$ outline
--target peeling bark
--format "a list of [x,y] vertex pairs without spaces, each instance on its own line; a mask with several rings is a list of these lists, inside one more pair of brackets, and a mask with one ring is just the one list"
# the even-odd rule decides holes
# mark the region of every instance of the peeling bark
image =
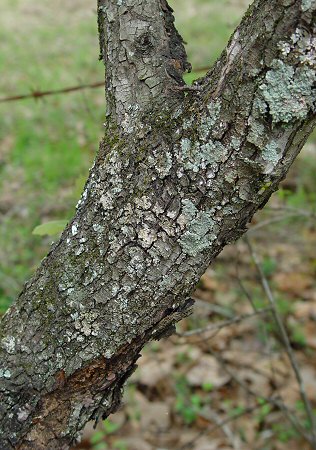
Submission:
[[182,40],[175,28],[172,12],[165,0],[99,0],[98,8],[101,54],[106,66],[107,129],[77,208],[77,213],[1,322],[0,339],[0,409],[0,449],[67,449],[80,435],[80,431],[88,420],[106,417],[118,407],[123,384],[134,368],[139,354],[146,342],[172,333],[175,322],[189,314],[192,306],[189,296],[202,273],[227,243],[234,241],[243,234],[254,213],[265,204],[288,170],[315,124],[315,39],[315,3],[311,1],[257,0],[250,8],[218,61],[205,77],[195,82],[195,91],[185,91],[182,75],[189,68]]

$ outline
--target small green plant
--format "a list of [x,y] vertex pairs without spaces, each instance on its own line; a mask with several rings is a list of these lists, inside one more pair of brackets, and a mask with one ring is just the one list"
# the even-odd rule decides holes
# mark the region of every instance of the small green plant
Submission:
[[109,419],[105,419],[104,421],[103,419],[103,423],[105,434],[108,435],[114,433],[120,429],[121,427],[121,425],[113,422]]
[[126,442],[122,440],[118,440],[113,443],[113,449],[122,450],[128,450],[128,448]]
[[270,277],[276,270],[277,266],[277,261],[273,258],[269,257],[265,257],[262,262],[262,269],[266,277]]
[[278,440],[283,443],[287,443],[288,442],[292,439],[297,438],[299,435],[297,431],[292,427],[289,427],[288,424],[274,424],[272,427],[277,439]]
[[264,422],[266,418],[269,414],[271,411],[271,405],[264,400],[261,403],[260,401],[261,406],[257,415],[257,419],[259,423],[260,423]]
[[300,347],[306,347],[307,344],[306,335],[305,335],[303,327],[302,327],[298,324],[294,324],[290,326],[290,338],[293,344],[295,344],[299,346]]
[[244,406],[242,405],[237,405],[237,406],[230,409],[228,411],[229,416],[233,417],[236,416],[242,415],[245,411],[246,410]]
[[[313,187],[314,187],[314,183],[307,182],[307,185],[305,185],[308,178],[313,179],[314,175],[311,177],[306,176],[305,178],[302,174],[301,183],[294,192],[290,190],[284,189],[280,189],[277,194],[278,196],[287,206],[295,208],[311,208],[315,207],[316,199],[315,193]],[[312,160],[311,160],[301,168],[304,169],[308,172],[306,169],[310,164]]]
[[94,433],[90,440],[93,450],[104,450],[108,449],[108,445],[105,441],[105,438],[110,435],[118,431],[121,427],[121,425],[113,422],[109,419],[106,419],[102,421],[103,428],[101,430]]
[[211,382],[205,382],[202,384],[202,388],[204,392],[211,392],[213,390],[214,386]]
[[203,406],[202,398],[198,394],[192,393],[192,390],[188,384],[186,379],[183,375],[177,379],[175,387],[176,389],[176,398],[175,409],[179,414],[187,425],[194,423],[197,417]]
[[105,436],[105,433],[102,431],[98,431],[94,433],[90,439],[90,442],[93,450],[104,450],[108,449],[108,445],[107,444],[104,440]]

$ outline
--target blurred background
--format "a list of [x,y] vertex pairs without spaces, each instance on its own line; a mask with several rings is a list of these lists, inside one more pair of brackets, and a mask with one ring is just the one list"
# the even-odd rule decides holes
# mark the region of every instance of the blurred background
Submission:
[[[123,408],[115,415],[97,425],[97,430],[88,423],[82,443],[76,448],[133,450],[176,449],[212,450],[221,449],[312,449],[304,436],[312,429],[312,417],[306,413],[306,402],[301,398],[288,348],[284,345],[283,334],[272,315],[260,313],[272,303],[266,288],[268,282],[278,317],[282,319],[295,358],[298,362],[305,392],[314,414],[316,406],[316,251],[316,151],[316,137],[314,132],[294,165],[287,179],[263,211],[257,215],[250,226],[249,239],[228,247],[202,278],[194,295],[196,302],[195,315],[179,324],[179,335],[147,346],[139,363],[140,367],[126,386]],[[105,106],[104,87],[82,89],[73,92],[39,97],[38,92],[102,82],[105,70],[98,58],[99,51],[96,21],[96,1],[2,0],[0,22],[1,53],[0,110],[0,314],[4,313],[47,252],[65,222],[71,218],[103,133]],[[187,75],[187,83],[202,75],[220,54],[231,33],[248,6],[248,0],[172,0],[177,26],[185,41],[194,73]],[[38,97],[14,101],[1,101],[8,97],[33,93]]]

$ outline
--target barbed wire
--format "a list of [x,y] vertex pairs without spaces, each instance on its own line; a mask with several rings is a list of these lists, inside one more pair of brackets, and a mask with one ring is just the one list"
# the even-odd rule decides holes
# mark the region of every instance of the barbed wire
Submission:
[[28,99],[32,98],[37,99],[46,96],[69,93],[80,90],[84,89],[93,88],[104,87],[104,81],[101,81],[93,83],[87,84],[83,84],[75,86],[53,90],[39,91],[41,90],[34,90],[27,94],[20,95],[16,95],[0,98],[0,103],[9,102]]
[[[28,99],[36,99],[47,96],[69,93],[85,89],[91,89],[100,87],[104,87],[105,83],[104,81],[97,81],[97,82],[85,84],[78,85],[64,88],[60,88],[55,90],[47,90],[43,91],[39,90],[32,90],[29,94],[14,95],[0,98],[0,103],[8,102],[17,101]],[[193,70],[196,73],[207,72],[210,68],[209,66],[207,67],[199,67]]]

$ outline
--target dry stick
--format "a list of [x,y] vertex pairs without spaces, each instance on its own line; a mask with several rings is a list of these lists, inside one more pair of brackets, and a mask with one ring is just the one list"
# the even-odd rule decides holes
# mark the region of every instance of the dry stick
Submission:
[[[276,407],[280,410],[301,436],[303,436],[306,440],[312,444],[313,442],[310,437],[306,432],[304,428],[300,423],[293,413],[293,412],[288,409],[282,402],[275,398],[262,396],[262,393],[259,394],[251,389],[228,368],[225,360],[218,354],[211,349],[209,349],[210,352],[216,359],[221,365],[222,367],[233,380],[244,389],[247,393],[256,398],[260,397],[262,399],[267,403],[269,403]],[[270,307],[267,311],[273,311]]]
[[275,300],[267,280],[264,274],[256,254],[250,241],[246,235],[245,240],[246,242],[260,278],[261,283],[265,293],[269,301],[274,319],[279,329],[282,341],[291,364],[299,387],[301,397],[305,407],[305,409],[311,425],[311,430],[312,438],[311,443],[314,449],[316,449],[316,426],[315,419],[310,402],[307,396],[304,384],[296,358],[293,349],[292,349],[288,335],[277,309]]
[[311,442],[310,436],[308,435],[303,427],[290,409],[286,407],[283,403],[276,398],[270,397],[266,397],[254,391],[245,383],[232,371],[227,367],[227,362],[217,353],[210,349],[211,353],[221,365],[228,375],[250,395],[256,398],[260,397],[263,400],[267,403],[269,403],[276,407],[283,412],[286,417],[292,424],[297,431],[307,440]]
[[300,216],[306,217],[311,219],[315,219],[316,215],[315,211],[310,211],[302,209],[291,207],[283,206],[279,206],[281,207],[269,207],[266,209],[273,211],[281,211],[279,210],[287,211],[287,214],[283,214],[263,221],[249,228],[248,233],[250,233],[256,231],[261,228],[269,225],[275,223],[285,220],[289,218]]
[[236,278],[239,285],[239,286],[247,299],[255,312],[259,309],[256,306],[252,296],[246,288],[240,276],[239,271],[239,255],[240,253],[238,248],[236,245],[237,255],[237,261],[235,265],[236,274]]
[[[238,247],[236,247],[237,251],[237,264],[235,265],[236,273],[236,277],[239,285],[252,307],[254,311],[258,311],[254,301],[252,296],[244,284],[239,274],[239,266],[238,262],[239,258],[239,251]],[[272,351],[270,341],[269,342],[267,331],[265,327],[263,327],[264,340],[268,353],[270,360],[270,366],[272,373],[273,378],[275,375],[275,369],[271,356]],[[274,384],[277,385],[277,383]]]
[[192,297],[191,295],[191,299],[194,300],[195,304],[196,305],[200,304],[204,306],[207,305],[207,307],[210,311],[212,313],[229,318],[233,318],[234,316],[234,311],[227,308],[221,306],[215,303],[210,303],[205,300],[202,299],[193,295]]
[[[264,400],[269,402],[280,409],[286,417],[292,424],[297,431],[309,442],[311,441],[309,436],[303,427],[290,410],[281,402],[278,401],[278,400],[266,398]],[[234,373],[230,372],[228,368],[224,359],[220,356],[213,352],[213,356],[215,356],[222,366],[227,373],[229,373],[236,383],[237,383],[245,390],[251,395],[257,396],[255,395],[257,394],[253,391],[237,377],[236,377]],[[257,308],[253,300],[252,296],[247,289],[244,284],[239,274],[239,265],[236,265],[236,276],[238,283],[246,297],[249,301],[255,311],[257,311]],[[265,329],[264,332],[265,336],[265,340],[268,344],[268,339],[267,334]],[[272,363],[271,369],[274,375],[274,368]],[[237,247],[237,257],[238,259],[239,251]],[[271,350],[270,348],[269,354],[271,354]],[[272,311],[271,307],[269,311]]]
[[219,428],[222,428],[229,423],[247,414],[249,414],[262,406],[258,404],[251,406],[242,411],[224,419],[221,421],[216,423],[214,426],[208,427],[199,433],[191,440],[179,448],[179,450],[191,449],[194,444],[203,436],[206,434],[209,434]]
[[267,397],[254,391],[245,383],[232,371],[227,367],[227,363],[223,357],[216,352],[211,349],[209,349],[210,352],[216,359],[227,374],[250,395],[256,398],[260,398],[266,402],[278,408],[285,416],[301,436],[302,435],[308,442],[313,443],[309,435],[300,423],[294,414],[289,408],[285,406],[283,402],[273,397]]
[[231,444],[234,450],[240,450],[241,446],[240,445],[240,440],[239,436],[236,436],[230,428],[227,423],[223,425],[223,422],[221,418],[213,411],[211,411],[210,414],[212,421],[217,425],[222,428],[223,433],[225,434],[228,440]]
[[265,314],[272,311],[272,307],[268,307],[263,309],[258,310],[253,313],[246,314],[240,315],[228,320],[224,320],[217,323],[211,324],[203,328],[196,329],[181,333],[176,333],[177,336],[182,337],[187,337],[202,334],[209,331],[218,331],[227,326],[229,326],[254,317]]
[[[274,364],[271,358],[271,355],[272,351],[270,341],[269,342],[267,331],[265,327],[263,327],[264,340],[270,360],[270,366],[274,383],[276,385],[278,384],[275,380],[275,372],[276,372]],[[242,280],[239,275],[239,270],[237,264],[236,267],[236,278],[240,287],[242,290],[244,294],[252,306],[255,312],[256,310],[257,312],[257,308],[252,297],[248,290],[245,286]],[[256,368],[252,368],[252,370],[256,372]]]
[[[256,398],[260,397],[266,402],[271,404],[279,409],[298,432],[302,436],[309,442],[312,444],[312,441],[309,435],[293,413],[285,406],[283,402],[275,398],[271,397],[264,397],[260,394],[257,393],[250,388],[229,369],[228,368],[225,360],[218,354],[211,349],[209,350],[221,365],[224,370],[229,374],[232,379],[244,389],[247,393]],[[272,312],[272,307],[260,310],[256,310],[255,305],[253,305],[253,301],[249,293],[244,286],[237,273],[237,277],[243,289],[254,308],[255,309],[255,313],[247,315],[245,318],[258,315],[260,313]],[[233,323],[234,319],[225,321],[227,325],[228,324]],[[221,325],[224,321],[223,321],[217,325]],[[237,316],[239,317],[235,319],[238,319],[242,316]],[[197,440],[200,436],[202,435],[198,435]],[[186,447],[180,447],[183,448],[188,448]]]
[[290,218],[296,217],[302,215],[301,213],[297,212],[291,212],[293,213],[284,214],[265,220],[249,228],[248,233],[254,232],[257,231],[257,230],[275,223],[277,223]]
[[298,213],[296,214],[301,215],[308,217],[312,217],[315,218],[316,216],[316,211],[312,210],[308,210],[300,208],[285,205],[282,205],[278,206],[268,206],[265,208],[268,212],[269,210],[274,211],[278,211],[278,213],[281,210],[292,212]]

